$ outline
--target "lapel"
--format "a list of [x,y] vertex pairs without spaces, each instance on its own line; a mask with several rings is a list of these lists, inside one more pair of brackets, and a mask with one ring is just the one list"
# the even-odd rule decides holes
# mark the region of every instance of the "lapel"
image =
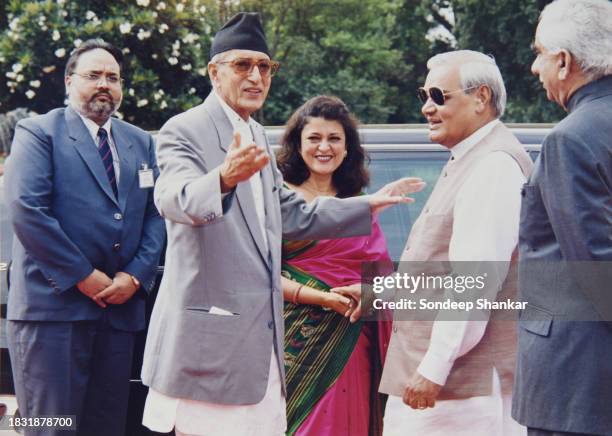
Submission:
[[[127,198],[136,176],[136,168],[138,167],[129,134],[125,130],[123,125],[117,120],[113,118],[112,125],[111,134],[116,147],[120,162],[120,175],[118,188],[119,204],[121,211],[124,212],[126,208]],[[148,162],[143,162],[147,164]]]
[[101,158],[98,152],[97,147],[85,125],[77,113],[72,108],[67,107],[65,111],[65,117],[68,129],[68,136],[73,141],[73,145],[77,152],[81,157],[99,185],[101,189],[105,192],[108,197],[118,205],[118,201],[115,197],[106,174]]
[[[269,258],[261,228],[258,222],[258,217],[256,212],[254,198],[250,183],[246,181],[238,184],[235,191],[236,198],[241,212],[260,255],[267,267],[271,269]],[[217,99],[216,95],[211,92],[204,103],[218,131],[220,143],[219,144],[220,148],[226,152],[233,139],[233,129],[231,123]],[[264,197],[266,204],[264,209],[267,209],[268,203],[267,197],[265,197],[266,186],[264,183]],[[262,144],[256,141],[256,144],[265,147],[265,142]]]

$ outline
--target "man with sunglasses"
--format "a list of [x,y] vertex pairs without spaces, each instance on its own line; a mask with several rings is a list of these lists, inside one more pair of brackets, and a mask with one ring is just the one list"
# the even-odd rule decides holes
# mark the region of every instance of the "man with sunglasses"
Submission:
[[278,63],[271,61],[262,26],[256,13],[238,13],[218,31],[213,40],[208,71],[214,89],[202,104],[171,119],[161,129],[158,140],[159,181],[155,193],[156,203],[167,224],[168,242],[164,275],[154,309],[148,334],[142,373],[144,383],[150,387],[143,419],[144,424],[155,431],[197,435],[255,435],[270,436],[284,434],[286,425],[284,373],[283,299],[280,278],[281,238],[304,239],[344,237],[370,233],[371,210],[402,201],[398,194],[410,192],[411,183],[400,181],[373,195],[343,200],[328,197],[307,205],[302,197],[284,188],[263,128],[249,116],[263,105]]
[[69,105],[39,116],[23,120],[17,125],[5,177],[5,188],[16,236],[8,302],[8,341],[19,411],[24,418],[70,416],[73,420],[72,433],[66,428],[25,428],[25,435],[123,435],[128,406],[129,383],[136,332],[145,328],[145,298],[153,287],[165,235],[164,224],[153,202],[153,187],[157,172],[153,139],[146,131],[112,117],[122,101],[121,51],[102,40],[84,41],[71,55],[65,68],[65,82]]
[[539,79],[549,98],[569,113],[545,137],[532,175],[524,188],[520,228],[520,252],[519,299],[530,302],[519,318],[517,369],[512,416],[528,427],[528,435],[612,435],[612,277],[612,2],[605,0],[559,0],[546,5],[540,16],[534,40],[535,58],[530,69]]
[[[464,50],[436,55],[427,62],[429,72],[424,86],[416,93],[423,104],[422,111],[428,122],[430,140],[449,148],[450,156],[421,214],[414,223],[400,262],[400,272],[405,269],[415,276],[438,262],[455,262],[454,267],[465,268],[474,278],[480,270],[487,274],[486,289],[472,300],[468,290],[464,296],[474,303],[482,294],[491,300],[512,297],[516,292],[512,275],[508,275],[509,265],[517,246],[521,188],[532,167],[532,162],[518,141],[499,119],[503,114],[506,101],[505,87],[499,69],[491,57],[473,51]],[[510,418],[510,410],[516,341],[515,322],[497,321],[498,315],[486,311],[469,313],[463,318],[455,318],[451,312],[430,312],[428,321],[404,320],[396,313],[379,391],[390,394],[385,415],[384,435],[475,435],[524,434],[525,429]],[[427,289],[417,289],[415,295],[430,296]]]

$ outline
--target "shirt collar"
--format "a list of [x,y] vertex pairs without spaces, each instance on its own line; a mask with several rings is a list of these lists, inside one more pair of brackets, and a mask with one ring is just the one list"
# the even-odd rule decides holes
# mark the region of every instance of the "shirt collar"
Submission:
[[109,118],[103,126],[100,126],[92,120],[87,118],[78,112],[77,113],[83,121],[91,136],[96,140],[98,135],[98,131],[101,127],[105,129],[110,138],[111,132],[111,118]]
[[499,119],[494,119],[480,128],[474,132],[469,136],[455,145],[455,146],[450,149],[452,155],[455,159],[459,159],[464,155],[486,136],[491,132],[496,125],[500,123]]
[[586,84],[574,92],[569,101],[567,106],[570,113],[583,104],[597,98],[612,94],[612,75],[608,75],[596,80],[592,81]]
[[235,129],[242,123],[247,125],[251,125],[252,119],[250,116],[247,122],[239,115],[224,101],[222,97],[218,95],[215,90],[214,94],[218,100],[225,113],[229,119],[231,123],[233,128]]

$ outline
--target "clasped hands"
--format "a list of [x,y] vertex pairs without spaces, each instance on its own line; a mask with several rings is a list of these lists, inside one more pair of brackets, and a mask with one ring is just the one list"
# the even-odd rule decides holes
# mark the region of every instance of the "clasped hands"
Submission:
[[91,299],[102,308],[106,308],[108,304],[123,304],[132,297],[138,288],[132,279],[130,275],[124,272],[118,272],[113,279],[98,269],[94,269],[92,273],[83,280],[77,283],[77,287],[80,291]]

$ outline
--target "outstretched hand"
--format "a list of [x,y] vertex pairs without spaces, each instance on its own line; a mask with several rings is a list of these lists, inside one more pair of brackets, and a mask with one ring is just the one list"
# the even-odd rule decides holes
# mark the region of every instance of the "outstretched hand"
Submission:
[[342,286],[331,289],[329,292],[345,296],[351,300],[351,303],[348,310],[344,315],[350,317],[350,322],[354,323],[360,319],[361,315],[361,283],[351,285],[347,286]]
[[414,199],[410,197],[406,197],[407,194],[418,192],[422,190],[426,184],[422,179],[415,177],[406,177],[387,184],[375,193],[369,195],[369,203],[373,213],[378,213],[396,204],[403,203],[410,203],[414,202]]
[[236,131],[233,136],[233,140],[229,147],[227,154],[220,170],[220,176],[221,190],[223,193],[231,191],[239,182],[247,180],[270,162],[270,158],[264,149],[252,143],[244,147],[240,147],[241,141],[241,135]]

